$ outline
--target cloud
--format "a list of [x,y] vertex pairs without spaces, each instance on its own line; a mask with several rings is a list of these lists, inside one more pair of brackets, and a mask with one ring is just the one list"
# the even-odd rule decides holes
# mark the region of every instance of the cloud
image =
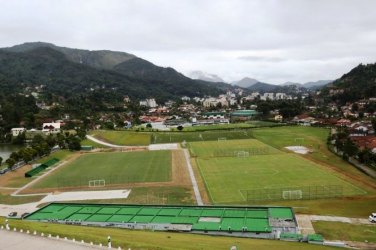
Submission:
[[285,61],[288,59],[277,57],[270,57],[254,56],[240,56],[242,57],[238,57],[238,59],[248,61],[257,61],[274,62],[280,62]]
[[282,1],[268,0],[181,0],[177,1],[165,0],[63,0],[59,1],[41,0],[3,0],[0,6],[0,47],[10,46],[24,42],[37,41],[51,42],[63,46],[87,49],[105,49],[129,52],[163,66],[171,66],[183,72],[194,70],[200,70],[215,74],[229,80],[235,80],[247,76],[267,82],[308,81],[337,78],[361,62],[375,62],[376,24],[376,1],[370,0],[355,1],[349,0],[317,0],[313,1],[291,0]]

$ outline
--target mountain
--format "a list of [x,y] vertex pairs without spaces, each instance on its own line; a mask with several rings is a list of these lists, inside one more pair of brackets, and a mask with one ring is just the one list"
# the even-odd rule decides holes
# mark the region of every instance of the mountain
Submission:
[[289,86],[293,85],[294,86],[300,87],[303,85],[301,83],[291,82],[287,81],[289,82],[286,82],[280,85],[281,86]]
[[206,72],[200,71],[196,70],[198,71],[191,71],[188,75],[189,78],[206,81],[211,82],[224,82],[224,80],[217,75],[208,73]]
[[333,100],[343,103],[349,102],[372,97],[376,97],[376,63],[365,65],[361,64],[354,68],[349,72],[345,74],[340,78],[327,85],[322,89],[321,94],[323,96],[329,97]]
[[44,47],[48,47],[63,53],[67,59],[73,62],[82,64],[87,65],[93,67],[104,69],[111,69],[116,65],[123,62],[131,59],[136,57],[134,55],[123,52],[112,51],[106,50],[91,51],[89,50],[75,49],[64,47],[60,47],[50,43],[38,42],[34,42],[30,43],[26,43],[8,48],[4,48],[4,50],[15,52],[24,52],[32,50],[37,48]]
[[119,94],[127,95],[138,98],[154,97],[163,99],[174,98],[185,95],[190,96],[218,95],[225,90],[233,88],[231,85],[223,83],[217,84],[200,80],[193,80],[170,68],[163,68],[128,53],[104,50],[93,51],[61,47],[48,43],[36,42],[38,43],[26,43],[8,48],[0,49],[0,80],[13,82],[17,84],[23,83],[34,84],[45,84],[51,90],[63,95],[68,93],[81,94],[98,87],[113,88]]
[[308,89],[318,89],[334,81],[332,80],[317,80],[319,81],[312,82],[308,82],[303,84],[302,86]]
[[254,84],[247,88],[249,90],[252,92],[271,92],[275,91],[280,87],[277,85],[270,84],[266,83],[258,82]]
[[235,85],[240,86],[238,87],[248,88],[255,84],[259,82],[258,80],[252,78],[246,77],[238,81],[233,82],[232,84]]

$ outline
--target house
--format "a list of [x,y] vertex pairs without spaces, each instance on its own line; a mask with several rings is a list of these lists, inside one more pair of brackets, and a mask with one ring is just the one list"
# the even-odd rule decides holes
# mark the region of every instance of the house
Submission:
[[274,120],[277,121],[282,122],[283,120],[283,116],[278,114],[274,116]]
[[54,122],[50,123],[43,123],[42,128],[42,132],[46,134],[47,135],[51,134],[55,134],[60,133],[60,129],[61,123],[57,123]]
[[12,128],[11,130],[12,136],[16,137],[17,136],[21,134],[27,130],[24,128]]

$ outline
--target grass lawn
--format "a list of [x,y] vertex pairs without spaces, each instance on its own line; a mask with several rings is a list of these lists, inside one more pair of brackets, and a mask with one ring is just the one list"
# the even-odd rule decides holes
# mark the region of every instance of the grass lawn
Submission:
[[282,152],[272,147],[257,140],[253,139],[245,139],[241,140],[212,141],[198,142],[193,142],[189,143],[189,146],[192,156],[203,157],[229,156],[234,156],[239,151],[245,151],[251,154],[277,154]]
[[104,153],[86,154],[81,156],[74,161],[54,172],[45,178],[33,185],[33,189],[44,188],[74,187],[81,186],[88,186],[89,180],[96,180],[103,179],[106,181],[106,185],[111,184],[119,184],[139,182],[165,182],[171,180],[171,151],[140,151],[142,152],[114,153]]
[[101,130],[100,130],[94,130],[96,131],[91,131],[89,134],[97,138],[98,139],[117,145],[149,145],[150,141],[151,133],[136,132],[124,131]]
[[[253,136],[257,139],[276,148],[287,151],[284,147],[296,145],[302,145],[311,148],[314,152],[303,157],[311,160],[334,168],[350,177],[358,180],[358,184],[360,185],[370,193],[375,193],[375,189],[367,187],[370,185],[362,185],[366,182],[375,184],[376,180],[369,177],[357,169],[353,166],[334,154],[328,150],[326,143],[329,132],[329,129],[311,127],[295,126],[291,127],[261,128],[253,129]],[[304,141],[299,140],[295,142],[296,138],[304,138]]]
[[214,158],[198,158],[198,162],[201,173],[206,183],[206,186],[213,203],[240,203],[245,201],[247,193],[243,190],[266,188],[299,187],[304,186],[335,185],[342,185],[344,195],[355,195],[366,194],[363,190],[339,178],[335,174],[325,170],[320,166],[312,162],[298,156],[291,154],[272,154],[270,155],[258,155],[245,158],[230,157]]
[[363,242],[367,241],[371,243],[376,243],[376,225],[356,225],[347,223],[335,222],[330,222],[318,221],[313,223],[314,228],[317,233],[323,235],[324,238],[328,240],[356,241]]
[[88,139],[85,139],[81,141],[81,146],[91,146],[95,148],[107,148],[107,146],[94,142]]
[[[19,229],[41,232],[45,234],[59,235],[61,237],[75,238],[77,241],[94,242],[97,244],[102,243],[103,245],[107,244],[107,236],[110,235],[112,240],[112,246],[116,248],[120,246],[123,249],[131,248],[137,250],[144,249],[177,250],[181,249],[198,250],[202,250],[221,249],[226,250],[235,245],[240,249],[249,249],[268,250],[272,249],[287,250],[293,250],[304,249],[308,250],[325,249],[338,249],[333,247],[328,247],[304,243],[296,243],[273,240],[263,240],[242,238],[206,236],[181,233],[144,231],[108,228],[78,226],[31,222],[22,220],[10,220],[9,224],[11,228],[15,227]],[[4,218],[0,216],[0,224],[4,225]]]
[[42,199],[45,196],[24,196],[14,197],[8,194],[0,194],[0,204],[5,204],[14,205],[27,203],[36,202]]
[[228,140],[233,139],[248,139],[253,138],[252,135],[251,130],[247,129],[240,129],[238,130],[220,130],[193,132],[183,132],[185,131],[177,132],[160,132],[152,134],[151,143],[155,144],[160,143],[180,143],[184,141],[188,142],[201,141],[218,141],[219,138],[224,138]]

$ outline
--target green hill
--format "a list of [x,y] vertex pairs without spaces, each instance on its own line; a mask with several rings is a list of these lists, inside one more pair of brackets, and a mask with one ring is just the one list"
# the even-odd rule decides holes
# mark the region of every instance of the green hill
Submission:
[[349,72],[325,87],[322,91],[323,96],[329,97],[333,100],[343,103],[350,101],[354,101],[365,98],[376,97],[376,64],[368,64],[366,65],[360,64]]

